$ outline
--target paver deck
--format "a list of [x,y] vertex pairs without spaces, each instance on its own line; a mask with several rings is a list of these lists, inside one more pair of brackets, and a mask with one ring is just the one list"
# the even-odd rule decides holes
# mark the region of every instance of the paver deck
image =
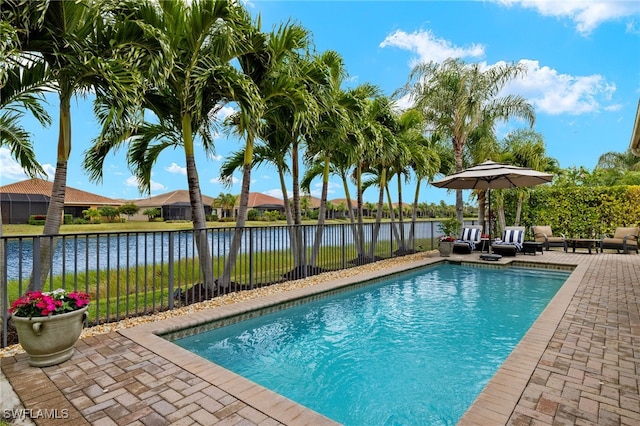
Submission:
[[[14,414],[30,417],[34,424],[95,425],[311,425],[336,424],[330,420],[287,399],[179,348],[154,334],[217,318],[230,313],[275,305],[292,296],[298,297],[345,284],[349,279],[284,293],[264,300],[245,302],[189,316],[144,325],[78,341],[73,359],[59,365],[40,369],[29,367],[25,354],[1,358],[0,407],[4,416]],[[565,253],[559,249],[541,255],[504,258],[499,262],[547,263],[577,266],[571,276],[460,421],[460,425],[640,425],[640,255],[608,253],[601,254]],[[13,389],[26,411],[11,411],[4,405]],[[426,258],[395,270],[438,262],[442,258]],[[478,254],[450,256],[449,260],[477,261]],[[358,278],[372,278],[381,275],[378,270]]]

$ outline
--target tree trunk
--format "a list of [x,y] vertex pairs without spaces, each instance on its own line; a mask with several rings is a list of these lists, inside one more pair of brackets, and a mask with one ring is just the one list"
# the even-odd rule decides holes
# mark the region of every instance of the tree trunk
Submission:
[[293,201],[293,211],[294,227],[293,229],[295,241],[295,247],[292,247],[294,258],[294,265],[296,268],[304,265],[305,263],[304,255],[305,249],[302,239],[302,231],[300,226],[302,222],[300,206],[299,170],[299,145],[296,137],[294,138],[291,150],[292,161]]
[[317,256],[318,258],[321,243],[323,235],[326,211],[326,203],[328,188],[330,165],[330,158],[326,155],[324,161],[323,180],[322,189],[319,210],[318,223],[314,242],[310,262],[310,266],[316,266]]
[[377,243],[377,239],[379,234],[379,230],[381,225],[381,220],[383,215],[384,195],[384,189],[386,186],[386,168],[383,168],[380,179],[378,205],[376,214],[376,218],[372,235],[371,245],[369,250],[369,254],[371,259],[375,259],[375,248]]
[[399,223],[400,241],[398,249],[402,254],[406,251],[405,239],[404,224],[403,218],[404,214],[403,208],[404,206],[402,200],[402,177],[401,173],[397,173],[398,191],[399,215]]
[[[455,136],[452,140],[454,152],[455,164],[456,169],[456,173],[463,171],[463,155],[464,141]],[[463,222],[463,195],[462,190],[458,189],[456,192],[456,216],[458,220],[462,225]]]
[[243,167],[243,177],[240,197],[238,214],[236,220],[236,226],[229,250],[229,255],[226,260],[221,280],[219,284],[223,289],[230,285],[232,271],[235,266],[241,244],[243,231],[246,224],[246,219],[248,211],[248,203],[250,188],[251,170],[253,155],[253,137],[248,135],[245,149]]
[[357,219],[358,243],[357,252],[360,257],[360,255],[364,256],[365,251],[364,244],[364,235],[363,214],[362,210],[363,202],[362,177],[362,171],[360,166],[358,165],[356,169],[357,201]]
[[392,199],[387,185],[385,188],[387,194],[389,209],[390,207],[390,224],[393,234],[395,240],[397,245],[400,246],[400,237],[398,233],[398,231],[395,225],[395,214],[393,210],[392,201]]
[[212,262],[208,242],[206,226],[206,221],[197,171],[194,154],[193,137],[191,125],[191,118],[190,114],[183,114],[182,119],[182,128],[187,174],[188,186],[193,226],[194,230],[194,236],[198,253],[200,269],[206,288],[212,291],[214,288],[214,282]]
[[350,224],[358,258],[364,254],[358,250],[361,245],[355,222],[355,218],[353,212],[350,194],[348,187],[347,177],[343,175],[342,177],[344,189],[347,202],[347,206],[348,214],[350,220]]
[[524,199],[524,194],[525,196],[524,189],[523,191],[522,189],[518,191],[518,199],[515,218],[513,226],[519,226],[521,218],[522,207]]
[[414,240],[415,236],[415,230],[417,218],[418,207],[421,178],[418,176],[412,209],[412,213],[410,230],[408,242],[408,246],[415,251],[415,244]]
[[51,236],[59,234],[61,223],[63,217],[67,175],[67,165],[71,150],[71,127],[70,98],[61,95],[60,100],[59,137],[58,137],[56,169],[52,186],[52,190],[43,231],[43,235],[40,240],[39,270],[35,270],[37,265],[34,261],[33,269],[27,291],[43,289],[50,272],[50,261],[52,253],[55,250],[57,239]]

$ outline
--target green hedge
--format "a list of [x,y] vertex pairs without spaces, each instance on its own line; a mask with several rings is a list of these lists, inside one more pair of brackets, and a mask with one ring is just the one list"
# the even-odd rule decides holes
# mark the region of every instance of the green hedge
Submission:
[[[564,233],[568,237],[599,237],[605,234],[613,234],[616,227],[629,226],[640,226],[640,186],[583,187],[557,188],[552,186],[535,188],[530,192],[528,202],[524,201],[521,221],[521,225],[526,226],[529,233],[531,225],[551,225],[554,234]],[[513,223],[516,209],[515,199],[516,195],[514,190],[505,199],[505,211],[507,224]]]

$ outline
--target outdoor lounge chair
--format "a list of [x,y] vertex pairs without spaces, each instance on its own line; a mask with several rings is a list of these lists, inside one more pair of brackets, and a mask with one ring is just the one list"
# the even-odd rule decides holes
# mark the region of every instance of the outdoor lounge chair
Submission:
[[632,250],[638,253],[638,242],[640,234],[640,228],[636,227],[617,227],[613,236],[614,237],[603,237],[600,243],[600,249],[616,249],[619,254],[621,249],[625,254]]
[[524,241],[525,227],[515,226],[510,227],[505,227],[501,240],[495,241],[491,246],[494,253],[506,256],[515,256],[517,252],[522,251]]
[[479,245],[481,241],[482,231],[482,225],[468,225],[463,228],[459,238],[454,242],[453,251],[457,253],[470,253],[477,248],[476,245]]
[[564,234],[559,234],[562,236],[554,236],[551,229],[551,226],[532,226],[532,233],[534,237],[534,242],[540,242],[544,243],[544,247],[548,252],[551,247],[565,247],[566,243]]

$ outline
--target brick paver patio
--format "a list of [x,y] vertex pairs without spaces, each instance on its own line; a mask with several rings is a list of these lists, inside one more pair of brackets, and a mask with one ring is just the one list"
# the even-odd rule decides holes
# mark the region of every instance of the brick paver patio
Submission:
[[[461,420],[459,424],[498,425],[640,425],[640,255],[568,253],[557,250],[542,254],[503,258],[503,263],[512,261],[577,265],[576,270]],[[94,425],[279,425],[318,425],[335,423],[320,415],[183,350],[153,334],[159,330],[175,329],[230,313],[234,309],[246,310],[277,303],[287,297],[303,295],[343,283],[330,283],[283,294],[268,300],[235,305],[192,317],[158,322],[78,341],[73,359],[59,365],[40,369],[29,367],[25,354],[0,359],[5,378],[0,377],[0,408],[6,416],[8,407],[2,405],[12,387],[26,411],[13,412],[30,416],[35,424]],[[453,255],[450,260],[475,261],[479,255]],[[442,258],[426,258],[404,268],[440,261]],[[380,276],[379,271],[360,276],[366,278]]]

